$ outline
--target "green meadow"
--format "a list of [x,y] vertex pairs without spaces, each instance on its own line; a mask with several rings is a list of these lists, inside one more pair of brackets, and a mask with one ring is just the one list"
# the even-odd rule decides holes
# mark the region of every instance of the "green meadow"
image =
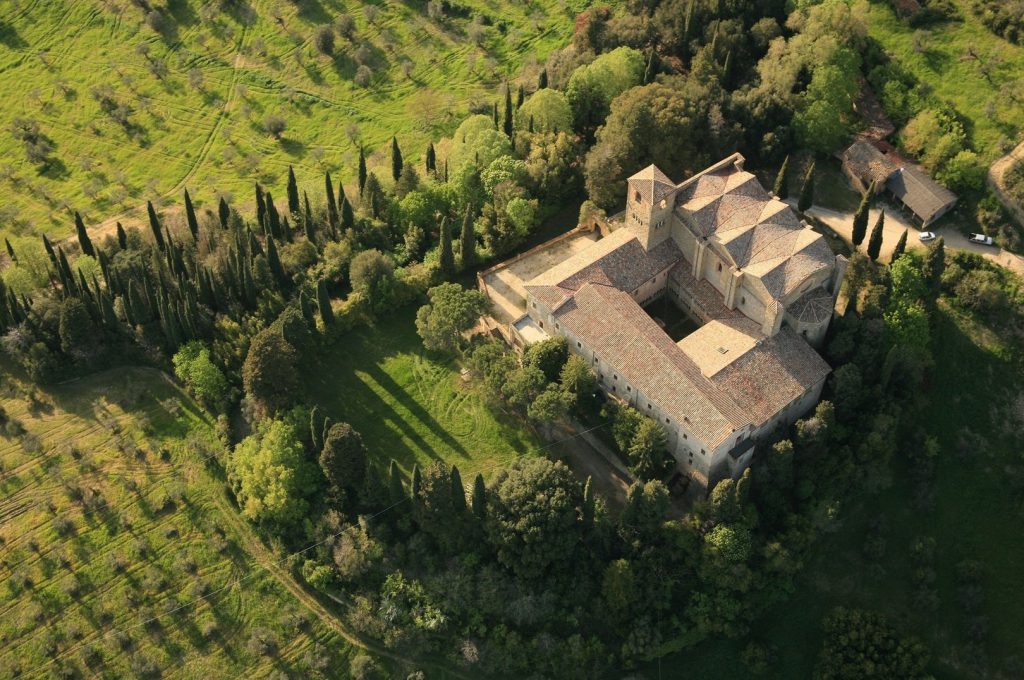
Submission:
[[[147,199],[172,212],[187,187],[199,207],[215,209],[219,196],[244,206],[252,202],[254,180],[271,187],[282,199],[289,164],[314,201],[320,199],[325,169],[346,181],[355,176],[359,145],[367,150],[371,170],[380,165],[383,180],[391,136],[396,134],[409,162],[419,162],[428,142],[451,133],[472,106],[488,106],[498,98],[504,82],[525,72],[570,39],[573,17],[587,3],[539,0],[523,3],[464,0],[448,5],[442,17],[430,18],[425,2],[354,3],[343,0],[310,0],[299,5],[281,0],[252,0],[224,3],[181,0],[149,3],[165,17],[161,34],[151,29],[138,6],[126,0],[13,0],[0,4],[0,128],[0,183],[5,195],[0,210],[1,235],[43,233],[60,238],[73,232],[72,211],[80,210],[89,225],[144,219]],[[34,121],[52,149],[48,165],[33,164],[9,128],[18,117]],[[313,37],[321,26],[335,27],[333,54],[321,54]],[[265,121],[275,115],[286,125],[279,139],[266,132]],[[355,84],[361,64],[372,74],[365,86]]]
[[4,415],[0,455],[0,677],[162,677],[191,678],[264,677],[280,671],[290,677],[323,677],[315,669],[326,663],[333,669],[346,668],[354,650],[324,625],[255,560],[252,530],[237,514],[211,460],[221,454],[211,427],[194,402],[156,370],[136,368],[114,369],[44,391],[21,381],[5,369],[1,403]]

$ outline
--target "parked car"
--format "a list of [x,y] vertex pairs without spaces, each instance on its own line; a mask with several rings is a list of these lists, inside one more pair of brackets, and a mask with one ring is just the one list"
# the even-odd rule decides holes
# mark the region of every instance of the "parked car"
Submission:
[[923,231],[919,233],[919,240],[922,242],[928,242],[934,240],[936,237],[936,233],[928,231]]
[[969,240],[974,243],[991,246],[995,244],[992,237],[983,234],[977,233],[973,233],[969,235]]

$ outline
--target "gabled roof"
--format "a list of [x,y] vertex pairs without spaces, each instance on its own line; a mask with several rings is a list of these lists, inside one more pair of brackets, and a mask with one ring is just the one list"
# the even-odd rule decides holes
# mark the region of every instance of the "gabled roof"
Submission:
[[923,222],[928,223],[939,213],[956,202],[957,196],[931,179],[925,171],[912,165],[905,165],[892,174],[886,183],[887,189],[897,197],[919,217]]
[[600,283],[630,292],[671,266],[683,257],[673,239],[666,240],[648,252],[633,233],[626,229],[619,229],[526,283],[526,289],[553,310],[586,283]]

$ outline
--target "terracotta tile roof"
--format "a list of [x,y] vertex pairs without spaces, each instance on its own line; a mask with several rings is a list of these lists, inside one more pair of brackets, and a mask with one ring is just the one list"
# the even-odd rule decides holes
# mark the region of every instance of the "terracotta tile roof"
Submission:
[[823,288],[819,286],[812,289],[800,297],[787,308],[788,313],[800,322],[804,322],[818,324],[831,318],[834,307],[833,295]]
[[[705,444],[714,448],[727,439],[736,429],[746,426],[750,421],[739,407],[726,395],[703,376],[700,369],[643,310],[628,294],[609,286],[587,283],[556,314],[562,324],[591,349],[648,400],[679,424],[687,420],[687,426]],[[639,411],[646,412],[641,403]]]
[[659,244],[650,251],[646,251],[634,234],[626,229],[619,229],[593,245],[526,283],[526,289],[551,308],[555,308],[586,283],[595,283],[607,285],[630,292],[682,259],[682,253],[671,238]]
[[794,290],[815,271],[833,266],[833,255],[821,235],[804,225],[791,208],[765,191],[755,176],[731,164],[705,173],[682,185],[676,197],[676,214],[698,236],[719,244],[738,268],[761,280],[761,286],[772,298],[783,298]]
[[874,181],[881,185],[897,170],[898,166],[875,146],[868,141],[858,140],[853,143],[842,152],[841,159],[847,170],[861,179],[865,184]]
[[629,177],[627,181],[631,190],[640,192],[643,202],[651,205],[660,200],[675,190],[676,186],[659,168],[652,164]]
[[800,337],[790,329],[785,328],[775,335],[763,339],[760,344],[742,355],[713,376],[712,383],[731,399],[757,425],[764,424],[789,404],[825,378],[831,370],[828,364]]

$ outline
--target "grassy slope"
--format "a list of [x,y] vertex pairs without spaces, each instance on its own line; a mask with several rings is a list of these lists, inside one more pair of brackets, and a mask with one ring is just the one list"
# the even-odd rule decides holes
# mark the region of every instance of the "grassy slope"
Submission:
[[307,370],[306,385],[312,399],[333,419],[351,422],[361,433],[373,458],[384,468],[393,457],[407,473],[416,462],[423,468],[436,458],[458,465],[466,483],[479,471],[487,476],[493,467],[506,464],[518,456],[538,451],[540,443],[517,424],[500,420],[463,381],[455,369],[426,355],[414,326],[415,305],[398,311],[372,328],[358,329],[345,336],[330,354],[318,357],[315,365]]
[[[171,0],[176,31],[164,39],[142,24],[143,12],[125,0],[18,0],[0,5],[0,123],[0,154],[4,156],[2,234],[34,231],[62,237],[70,232],[69,210],[79,209],[89,222],[97,222],[158,198],[177,204],[186,185],[205,207],[216,208],[216,192],[249,202],[253,179],[272,186],[280,199],[289,163],[319,200],[324,168],[349,179],[354,174],[357,149],[345,132],[355,122],[374,163],[386,164],[389,138],[397,133],[408,160],[418,163],[428,140],[452,132],[472,101],[496,100],[501,81],[568,40],[574,15],[587,0],[498,4],[489,0],[465,0],[461,3],[494,20],[480,49],[466,39],[467,18],[451,18],[440,24],[427,20],[423,3],[382,2],[380,17],[369,25],[360,4],[343,0],[305,0],[301,14],[290,1],[251,0],[255,20],[219,13],[213,22],[202,22],[199,11],[214,2]],[[55,144],[63,167],[39,175],[6,129],[15,116],[34,117]],[[357,20],[358,36],[353,42],[338,38],[335,59],[318,55],[312,43],[314,28],[347,11]],[[91,90],[101,84],[113,87],[115,100],[129,104],[142,134],[135,140],[100,110]],[[371,46],[374,82],[367,90],[353,85],[355,49],[363,42]],[[263,133],[261,122],[269,114],[283,115],[289,127],[280,143]],[[148,62],[162,59],[170,71],[162,81],[150,72]],[[201,90],[190,87],[187,74],[196,68],[204,74]],[[414,64],[409,78],[402,74],[401,61]],[[139,43],[149,46],[148,58],[135,52]],[[92,200],[85,191],[90,182],[99,191]]]
[[[969,120],[972,143],[985,161],[991,162],[1002,155],[997,146],[1001,136],[1005,136],[1012,141],[1017,141],[1024,127],[1024,107],[1004,97],[996,97],[1002,87],[1020,87],[1024,76],[1024,46],[1014,45],[991,33],[969,10],[966,0],[954,0],[962,9],[963,20],[930,27],[924,31],[926,49],[919,53],[913,49],[913,36],[917,30],[899,22],[888,2],[872,1],[870,16],[870,35],[878,40],[884,48],[923,82],[928,84],[940,99],[951,101],[959,112]],[[999,64],[993,68],[991,84],[983,77],[978,61],[967,57],[969,48],[987,62]],[[999,101],[993,116],[986,109],[990,101]]]
[[[212,439],[212,432],[192,401],[153,370],[115,369],[42,393],[35,405],[16,391],[10,374],[4,373],[5,393],[0,402],[10,416],[21,420],[42,449],[28,454],[17,438],[0,438],[0,537],[0,575],[3,579],[0,612],[0,675],[7,677],[20,667],[26,678],[47,677],[63,664],[80,667],[86,676],[128,677],[132,658],[139,655],[156,660],[167,678],[264,677],[275,669],[302,673],[302,655],[317,641],[329,649],[334,668],[346,668],[351,648],[317,622],[298,631],[285,623],[289,614],[303,612],[293,598],[240,548],[240,536],[232,529],[222,483],[211,475],[192,439]],[[260,626],[272,630],[280,642],[280,655],[271,659],[256,657],[245,648],[252,631]],[[109,509],[87,512],[68,495],[73,485],[100,491]],[[202,580],[213,592],[207,600],[167,614],[168,602],[191,603],[197,598],[192,586]],[[96,645],[101,655],[88,673],[80,646]],[[221,632],[210,642],[203,641],[202,626],[212,620]],[[74,530],[62,536],[54,526],[56,517],[71,520]],[[124,652],[113,636],[120,629],[134,641]],[[139,625],[145,615],[159,616],[160,626],[150,629]],[[177,490],[183,492],[183,500],[163,508],[163,500]],[[215,529],[225,530],[226,550],[215,545]],[[110,561],[116,556],[124,560],[125,570],[117,574]],[[184,567],[186,557],[197,565],[194,576]],[[22,576],[31,578],[32,587],[16,586]],[[80,594],[69,594],[72,583],[79,584]],[[166,461],[159,453],[166,447],[171,453]],[[58,663],[43,665],[53,658],[55,646]]]
[[[933,671],[940,678],[976,677],[967,671],[977,667],[956,661],[962,649],[964,617],[957,600],[954,565],[970,557],[986,564],[983,613],[989,620],[987,652],[993,671],[1024,646],[1024,611],[1019,606],[1020,565],[1024,563],[1024,539],[1019,530],[1019,508],[1014,505],[1001,471],[1019,460],[1019,451],[1002,431],[1005,420],[999,412],[1021,388],[1023,372],[1009,360],[1010,348],[991,330],[948,308],[939,318],[934,345],[936,363],[927,428],[940,440],[942,451],[936,474],[934,511],[921,513],[914,510],[909,497],[913,490],[904,466],[897,460],[894,485],[876,498],[863,498],[858,506],[849,508],[840,529],[816,547],[791,597],[753,625],[754,637],[776,646],[780,660],[773,668],[774,678],[810,677],[820,643],[820,619],[836,605],[861,607],[887,613],[903,629],[925,639],[934,654]],[[746,641],[717,640],[664,662],[662,677],[696,677],[743,678],[749,675],[738,658]],[[935,566],[940,606],[936,613],[915,610],[911,599],[910,542],[921,535],[937,539]],[[887,527],[885,554],[877,567],[864,558],[861,550],[870,518],[884,516]],[[967,426],[986,437],[989,445],[964,458],[957,454],[959,433]]]

